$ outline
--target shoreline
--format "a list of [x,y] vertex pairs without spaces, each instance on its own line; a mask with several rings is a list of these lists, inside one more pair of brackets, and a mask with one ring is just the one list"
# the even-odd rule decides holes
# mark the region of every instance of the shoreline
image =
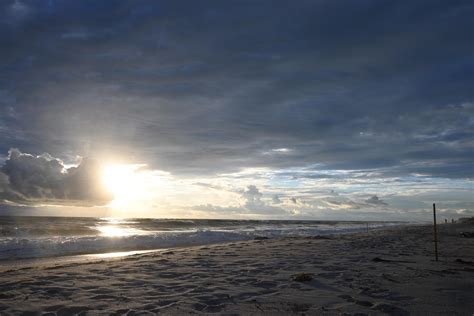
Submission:
[[[303,314],[309,315],[353,313],[406,315],[410,314],[451,315],[470,315],[474,310],[472,295],[474,291],[474,239],[459,237],[459,231],[474,230],[473,225],[448,224],[438,226],[440,261],[435,263],[432,245],[432,225],[408,226],[363,232],[317,237],[286,237],[279,239],[252,240],[169,249],[163,252],[154,252],[92,262],[81,262],[13,269],[2,272],[0,276],[0,314],[20,314],[24,312],[54,312],[58,314],[125,314],[131,312],[179,314],[207,314],[216,313],[250,315],[266,314],[270,315]],[[309,275],[311,279],[300,283],[294,277],[302,272]]]
[[[70,263],[91,262],[105,260],[115,260],[120,258],[148,253],[169,251],[173,249],[209,246],[235,242],[257,240],[262,239],[269,239],[276,240],[288,238],[310,238],[311,236],[301,237],[303,236],[285,236],[269,237],[257,235],[250,239],[246,239],[230,241],[225,241],[192,245],[180,245],[172,247],[135,249],[111,249],[108,251],[86,252],[82,252],[60,255],[54,255],[39,257],[28,257],[12,259],[4,259],[0,260],[0,272],[7,270],[12,266],[31,267],[50,265],[60,265],[64,263]],[[399,229],[410,226],[425,226],[424,224],[402,223],[385,226],[378,226],[372,227],[368,226],[369,231],[375,231],[395,229]],[[327,232],[323,231],[319,234],[312,237],[326,237],[342,235],[349,235],[363,233],[368,233],[364,228],[359,228],[354,231]]]

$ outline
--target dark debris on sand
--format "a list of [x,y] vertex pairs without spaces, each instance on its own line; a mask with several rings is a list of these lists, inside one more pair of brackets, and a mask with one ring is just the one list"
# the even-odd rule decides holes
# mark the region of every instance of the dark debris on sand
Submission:
[[299,282],[308,282],[312,280],[313,278],[312,274],[306,273],[299,273],[293,276],[293,280]]

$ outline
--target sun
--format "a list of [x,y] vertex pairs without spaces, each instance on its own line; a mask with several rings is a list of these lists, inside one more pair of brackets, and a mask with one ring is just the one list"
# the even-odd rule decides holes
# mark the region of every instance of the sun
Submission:
[[134,190],[133,182],[135,182],[134,175],[136,169],[134,165],[108,165],[104,167],[103,180],[106,188],[110,191],[117,197],[130,194],[130,190]]
[[148,191],[147,183],[143,177],[143,173],[138,170],[145,165],[129,164],[116,164],[112,165],[108,165],[103,168],[103,181],[106,188],[114,195],[114,199],[111,204],[112,207],[126,207],[141,199]]

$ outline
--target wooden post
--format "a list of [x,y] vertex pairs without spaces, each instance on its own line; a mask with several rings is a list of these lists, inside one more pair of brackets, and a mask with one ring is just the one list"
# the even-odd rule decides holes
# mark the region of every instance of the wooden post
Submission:
[[438,244],[437,235],[437,231],[436,214],[436,207],[434,202],[433,205],[433,209],[434,227],[434,234],[435,252],[435,260],[438,261],[438,251],[437,242]]

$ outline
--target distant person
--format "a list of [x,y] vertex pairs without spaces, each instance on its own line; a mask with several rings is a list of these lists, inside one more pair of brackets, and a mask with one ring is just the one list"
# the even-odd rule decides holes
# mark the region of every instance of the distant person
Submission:
[[448,222],[447,218],[446,220],[445,218],[445,224],[449,223]]
[[455,223],[455,220],[453,219],[451,219],[451,223]]

